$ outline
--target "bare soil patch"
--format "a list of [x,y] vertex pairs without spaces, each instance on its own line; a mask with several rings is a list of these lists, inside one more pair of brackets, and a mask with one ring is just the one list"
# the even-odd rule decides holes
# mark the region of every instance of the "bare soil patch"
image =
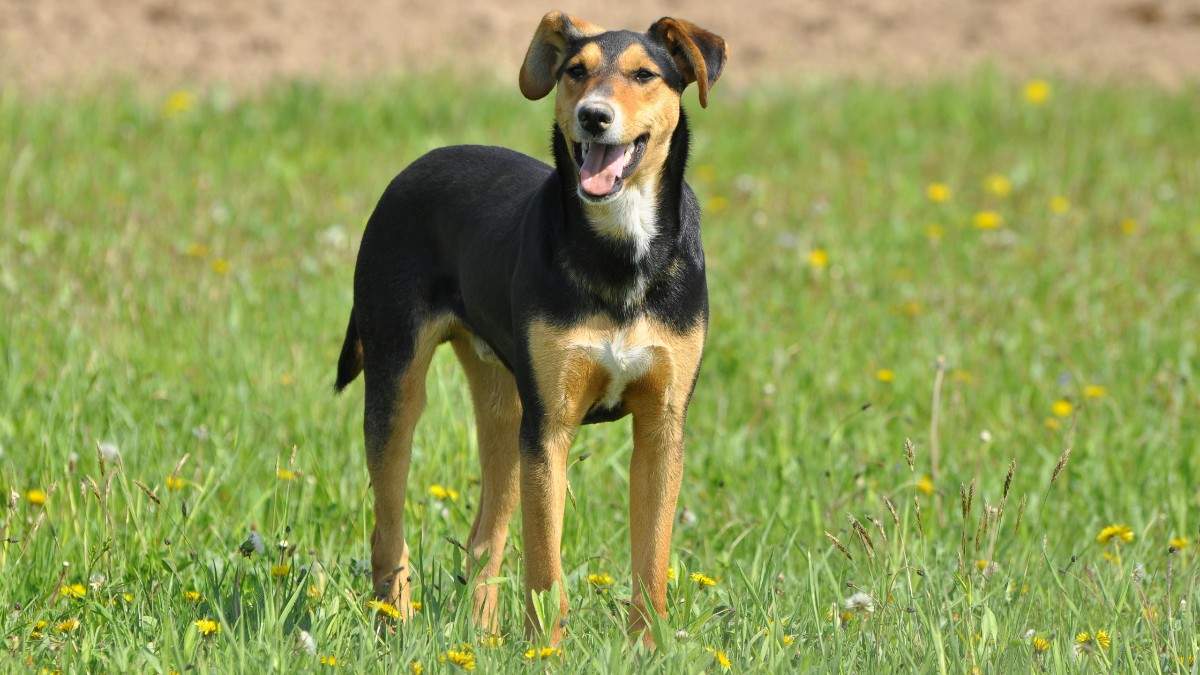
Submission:
[[[547,6],[546,0],[480,3],[461,0],[368,2],[331,0],[0,0],[0,78],[24,86],[60,86],[121,76],[157,84],[218,83],[252,87],[282,77],[354,79],[439,68],[490,73],[513,80],[530,35]],[[952,74],[987,61],[1015,74],[1050,73],[1094,79],[1149,80],[1172,88],[1197,79],[1200,69],[1200,1],[1191,0],[747,0],[722,3],[666,0],[658,4],[560,2],[560,8],[606,26],[643,29],[662,14],[685,17],[726,36],[734,52],[728,78],[745,84],[756,80],[838,76],[914,78]]]

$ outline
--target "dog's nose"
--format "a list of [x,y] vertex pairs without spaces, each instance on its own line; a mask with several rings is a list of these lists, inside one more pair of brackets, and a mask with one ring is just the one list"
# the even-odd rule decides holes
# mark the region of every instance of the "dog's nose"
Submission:
[[583,129],[592,134],[601,134],[611,126],[614,118],[614,111],[609,105],[602,103],[589,103],[578,110],[578,120]]

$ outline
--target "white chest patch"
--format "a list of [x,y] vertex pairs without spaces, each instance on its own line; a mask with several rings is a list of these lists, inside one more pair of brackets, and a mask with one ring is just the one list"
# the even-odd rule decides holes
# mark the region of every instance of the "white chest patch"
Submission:
[[640,259],[648,252],[651,242],[658,231],[657,222],[657,185],[651,180],[640,186],[628,185],[616,195],[603,201],[593,202],[582,200],[586,217],[596,232],[603,236],[633,243],[636,257]]
[[610,379],[600,401],[601,406],[612,408],[619,404],[623,393],[628,384],[642,377],[649,371],[652,360],[652,351],[649,345],[636,345],[628,343],[628,330],[619,330],[600,341],[585,343],[581,345],[601,368],[609,374]]

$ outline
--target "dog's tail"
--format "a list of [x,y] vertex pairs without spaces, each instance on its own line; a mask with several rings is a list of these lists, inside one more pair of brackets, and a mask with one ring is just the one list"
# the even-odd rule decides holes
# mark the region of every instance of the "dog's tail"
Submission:
[[363,355],[362,344],[359,338],[354,313],[352,308],[344,342],[338,362],[337,375],[334,387],[336,393],[340,392],[363,371]]

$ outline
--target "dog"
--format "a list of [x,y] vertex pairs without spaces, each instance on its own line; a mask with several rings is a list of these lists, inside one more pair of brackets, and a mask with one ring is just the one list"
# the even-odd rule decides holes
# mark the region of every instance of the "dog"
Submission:
[[[499,146],[459,146],[437,149],[416,160],[390,182],[365,227],[355,270],[353,302],[334,387],[340,392],[362,371],[365,381],[364,437],[375,510],[372,550],[374,592],[408,617],[412,577],[404,534],[404,504],[414,428],[426,402],[425,375],[436,347],[449,341],[467,376],[474,410],[481,467],[480,504],[468,541],[473,588],[473,618],[485,630],[497,631],[497,587],[485,581],[498,575],[511,517],[519,502],[522,510],[527,634],[559,642],[568,608],[560,558],[568,450],[579,426],[631,416],[634,441],[629,473],[632,592],[629,631],[649,642],[650,611],[665,617],[670,538],[683,470],[685,416],[699,372],[709,315],[699,204],[684,178],[690,135],[680,96],[694,82],[703,108],[728,59],[724,39],[685,20],[662,18],[643,33],[607,30],[560,12],[549,12],[536,28],[519,73],[519,90],[530,100],[542,99],[557,88],[552,139],[554,167]],[[541,627],[533,609],[534,593],[558,587],[560,621]]]

